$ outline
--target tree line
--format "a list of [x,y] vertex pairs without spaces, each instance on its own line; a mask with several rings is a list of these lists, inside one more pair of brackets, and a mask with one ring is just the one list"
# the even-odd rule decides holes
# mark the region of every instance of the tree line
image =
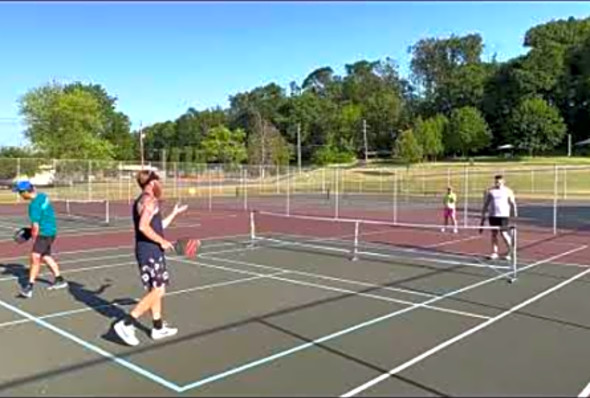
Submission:
[[[302,82],[291,82],[288,88],[273,83],[231,95],[227,109],[217,108],[200,111],[190,108],[176,119],[156,123],[143,129],[147,159],[188,162],[210,162],[268,164],[286,164],[295,160],[297,139],[300,133],[303,162],[321,165],[336,162],[349,162],[364,155],[364,125],[370,152],[391,153],[409,163],[446,157],[494,154],[499,145],[512,144],[517,152],[529,155],[546,154],[564,149],[567,133],[576,141],[587,138],[590,119],[590,19],[568,19],[549,22],[532,27],[526,32],[523,43],[528,53],[503,62],[483,59],[484,41],[479,34],[421,39],[409,48],[411,74],[407,78],[401,77],[393,59],[362,60],[345,66],[343,75],[338,75],[330,65],[313,70]],[[20,111],[26,122],[26,135],[39,153],[57,158],[139,159],[138,131],[131,131],[129,117],[116,110],[116,98],[109,95],[102,86],[78,83],[66,85],[52,83],[31,90],[20,99]]]

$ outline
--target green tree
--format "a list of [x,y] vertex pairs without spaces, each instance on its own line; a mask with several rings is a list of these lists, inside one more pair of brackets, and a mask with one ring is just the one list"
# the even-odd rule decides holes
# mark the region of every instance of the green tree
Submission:
[[394,151],[394,155],[399,158],[408,165],[421,161],[423,156],[423,150],[411,129],[402,131],[395,142]]
[[452,111],[444,135],[444,147],[451,153],[459,153],[464,156],[469,153],[475,153],[482,149],[486,148],[491,142],[492,136],[488,126],[485,120],[479,111],[473,107],[464,107]]
[[424,120],[419,117],[416,121],[413,131],[416,138],[423,150],[423,155],[432,159],[434,159],[444,152],[443,139],[444,132],[449,120],[444,116],[439,114],[434,117]]
[[109,95],[103,86],[96,84],[84,84],[80,82],[76,82],[64,86],[63,91],[66,93],[72,93],[77,90],[81,90],[91,95],[98,101],[101,115],[103,121],[102,130],[98,133],[99,137],[111,142],[115,158],[119,160],[128,160],[136,158],[138,154],[133,151],[134,145],[133,138],[131,132],[131,123],[128,116],[123,113],[116,110],[116,104],[117,98]]
[[114,155],[114,146],[100,135],[104,130],[105,118],[101,111],[100,104],[93,95],[84,90],[78,88],[65,92],[63,86],[56,84],[49,84],[29,91],[20,100],[20,112],[24,117],[26,125],[25,135],[38,150],[48,157],[59,158],[112,159]]
[[247,153],[245,143],[246,133],[241,129],[237,129],[233,131],[223,126],[219,126],[211,129],[208,134],[201,143],[202,149],[208,162],[214,162],[228,164],[238,164],[247,159]]
[[563,141],[566,131],[566,126],[559,112],[555,107],[550,105],[542,98],[536,97],[523,100],[511,115],[510,122],[510,130],[512,133],[511,142],[516,147],[527,151],[532,156],[536,153],[554,148]]
[[254,132],[249,135],[247,151],[248,153],[248,163],[252,165],[285,165],[289,163],[290,157],[290,151],[287,142],[273,124],[261,119],[257,124]]

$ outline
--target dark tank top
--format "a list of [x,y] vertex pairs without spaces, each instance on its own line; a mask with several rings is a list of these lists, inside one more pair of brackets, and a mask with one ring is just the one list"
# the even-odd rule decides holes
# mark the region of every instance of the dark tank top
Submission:
[[[132,211],[135,234],[136,250],[141,250],[143,249],[152,250],[157,248],[160,251],[162,251],[160,244],[147,237],[139,228],[141,216],[138,210],[138,206],[144,197],[146,195],[142,193],[134,202]],[[164,231],[161,212],[158,205],[156,205],[156,212],[152,218],[150,224],[151,228],[160,236],[164,236]]]

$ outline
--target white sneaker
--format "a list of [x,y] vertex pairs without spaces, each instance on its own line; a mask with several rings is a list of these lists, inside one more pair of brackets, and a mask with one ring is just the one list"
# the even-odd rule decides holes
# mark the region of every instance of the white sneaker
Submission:
[[504,259],[508,261],[512,260],[511,259],[511,255],[509,254],[508,254],[504,256]]
[[441,228],[441,232],[445,233],[443,232],[445,232],[445,228]]
[[157,340],[158,340],[176,335],[179,329],[170,327],[165,323],[164,323],[161,329],[157,329],[153,328],[151,331],[151,335],[152,339]]
[[453,232],[455,233],[453,234],[458,234],[458,229],[455,228]]
[[498,259],[499,255],[498,257],[498,253],[493,253],[488,257],[492,260],[494,260]]
[[135,327],[132,325],[125,325],[123,320],[117,322],[114,326],[114,330],[120,339],[124,341],[127,344],[131,346],[135,346],[139,345],[139,341],[135,334]]

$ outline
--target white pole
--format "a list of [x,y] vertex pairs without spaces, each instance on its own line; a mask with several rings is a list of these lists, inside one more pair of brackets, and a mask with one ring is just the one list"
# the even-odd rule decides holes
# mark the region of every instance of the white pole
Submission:
[[336,203],[334,209],[334,217],[337,218],[340,213],[340,197],[339,199],[340,193],[340,185],[339,168],[334,169],[334,170],[336,181],[334,185],[334,191],[335,189],[334,195],[336,195],[336,199],[335,197]]
[[300,175],[301,173],[301,130],[301,126],[299,122],[297,125],[297,145],[298,167],[298,171]]
[[248,205],[248,201],[247,196],[248,198],[247,191],[246,173],[244,169],[244,168],[241,169],[242,185],[242,194],[244,198],[243,201],[243,209],[247,211]]
[[468,174],[468,170],[467,166],[465,166],[464,173],[464,225],[466,228],[468,221]]
[[397,170],[394,170],[393,192],[393,222],[397,224],[397,200],[398,180],[398,175]]
[[554,193],[553,214],[553,234],[556,235],[557,233],[557,212],[558,190],[558,166],[554,164]]
[[287,186],[286,205],[286,214],[289,215],[290,215],[290,199],[291,181],[290,168],[291,167],[287,166]]
[[208,168],[207,167],[208,185],[208,207],[210,212],[212,209],[212,191],[213,187],[212,186],[212,174],[210,169]]

